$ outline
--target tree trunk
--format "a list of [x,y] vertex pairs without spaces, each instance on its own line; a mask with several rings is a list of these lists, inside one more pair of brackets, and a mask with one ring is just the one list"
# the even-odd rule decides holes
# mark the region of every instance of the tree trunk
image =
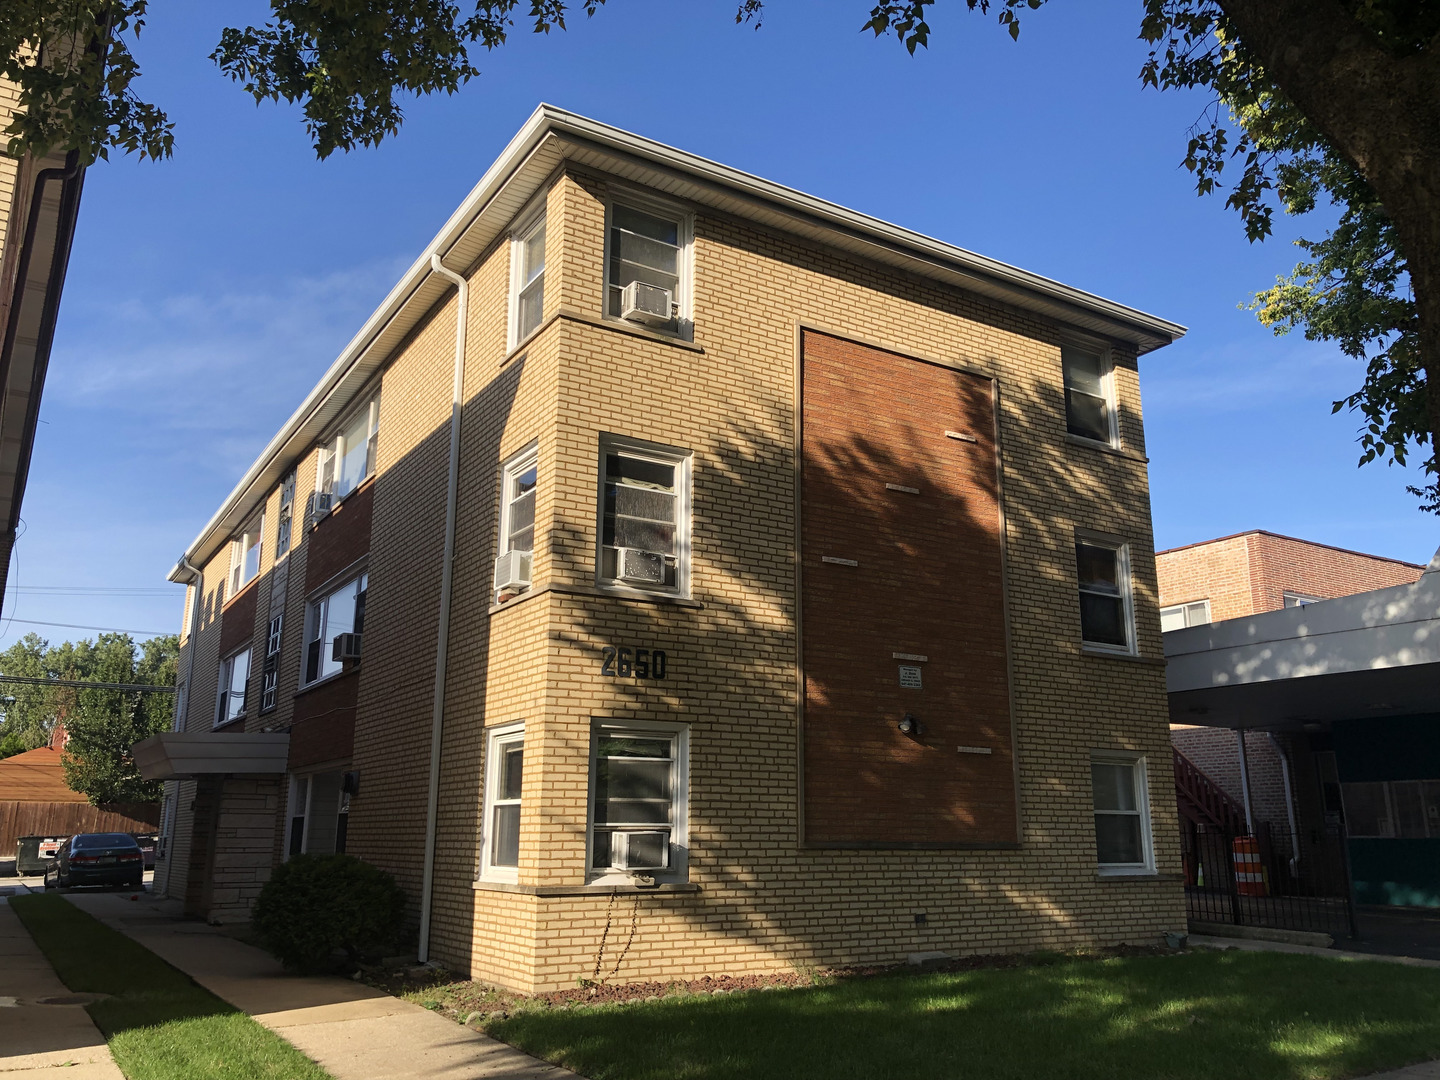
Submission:
[[1274,83],[1358,170],[1375,192],[1394,226],[1414,290],[1432,452],[1440,451],[1440,60],[1436,41],[1406,56],[1388,50],[1336,0],[1215,0],[1239,32],[1240,40]]

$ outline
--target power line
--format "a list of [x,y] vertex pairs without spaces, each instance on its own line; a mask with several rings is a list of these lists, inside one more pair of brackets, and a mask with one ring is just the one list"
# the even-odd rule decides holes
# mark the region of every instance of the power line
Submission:
[[171,596],[177,595],[174,589],[143,587],[107,587],[39,585],[33,586],[16,585],[11,587],[10,591],[32,595],[83,596]]
[[162,693],[173,694],[177,692],[175,687],[171,686],[144,684],[104,682],[0,675],[0,683],[14,683],[47,687],[74,687],[79,688]]
[[65,623],[28,619],[10,618],[9,622],[74,629],[80,629],[151,636],[163,636],[172,632],[170,631],[144,630]]

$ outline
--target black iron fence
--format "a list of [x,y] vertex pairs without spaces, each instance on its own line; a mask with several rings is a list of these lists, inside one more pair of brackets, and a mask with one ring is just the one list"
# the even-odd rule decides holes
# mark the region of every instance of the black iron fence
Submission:
[[1275,838],[1264,824],[1253,837],[1238,837],[1223,831],[1187,822],[1183,838],[1188,914],[1191,921],[1327,933],[1335,937],[1358,938],[1353,903],[1343,825],[1331,824],[1304,831],[1293,844],[1289,835]]

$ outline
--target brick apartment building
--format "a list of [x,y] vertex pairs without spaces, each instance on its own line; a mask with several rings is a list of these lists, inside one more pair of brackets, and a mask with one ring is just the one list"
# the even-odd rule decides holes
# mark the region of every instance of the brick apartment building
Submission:
[[[1247,638],[1279,656],[1289,636],[1298,635],[1305,653],[1317,648],[1316,636],[1357,639],[1344,647],[1354,665],[1374,670],[1349,674],[1343,664],[1318,660],[1308,667],[1290,660],[1256,677],[1270,687],[1233,687],[1232,700],[1198,700],[1194,684],[1180,679],[1181,692],[1171,694],[1172,718],[1196,721],[1171,724],[1172,745],[1249,814],[1248,830],[1262,835],[1276,887],[1322,860],[1313,848],[1327,825],[1343,824],[1360,900],[1373,903],[1440,902],[1440,872],[1417,873],[1396,867],[1396,840],[1425,840],[1423,854],[1405,853],[1400,862],[1433,860],[1440,834],[1440,773],[1440,670],[1431,675],[1425,657],[1409,655],[1401,662],[1385,655],[1386,639],[1361,640],[1384,621],[1376,612],[1397,610],[1404,638],[1420,635],[1430,613],[1422,586],[1423,565],[1356,552],[1258,530],[1156,553],[1162,626],[1167,635],[1167,655],[1195,658],[1207,652],[1234,666],[1255,665],[1255,656],[1242,657],[1236,643]],[[1342,598],[1350,598],[1354,619],[1339,623],[1330,609]],[[1410,800],[1416,804],[1419,822],[1402,831],[1397,823]],[[1181,817],[1199,818],[1187,795],[1181,786]],[[1214,623],[1213,640],[1200,643],[1199,634]],[[1254,618],[1289,610],[1289,617]]]
[[159,889],[208,919],[240,920],[275,863],[298,852],[348,851],[392,871],[410,896],[422,957],[521,991],[554,990],[592,973],[606,926],[621,980],[905,959],[910,953],[999,951],[1151,940],[1184,922],[1137,360],[1183,333],[1179,326],[602,124],[544,106],[536,112],[188,548],[171,579],[188,583],[178,730],[136,747],[146,774],[169,779]]

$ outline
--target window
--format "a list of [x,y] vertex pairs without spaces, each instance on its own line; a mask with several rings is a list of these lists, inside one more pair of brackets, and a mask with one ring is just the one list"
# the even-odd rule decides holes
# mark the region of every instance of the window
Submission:
[[261,709],[262,713],[275,708],[277,701],[278,677],[278,663],[282,637],[283,615],[278,615],[270,620],[267,635],[266,653],[263,667]]
[[647,724],[615,725],[598,723],[592,733],[589,879],[623,881],[633,876],[651,876],[673,881],[685,879],[687,866],[686,815],[688,771],[687,730],[680,726]]
[[293,517],[293,510],[296,488],[296,478],[293,469],[282,482],[280,492],[280,503],[278,517],[275,556],[277,561],[287,554],[291,545]]
[[1411,839],[1440,838],[1440,780],[1411,780],[1413,781],[1347,782],[1339,785],[1342,794],[1346,831],[1350,837]]
[[338,433],[320,449],[316,491],[333,494],[335,499],[342,499],[362,483],[374,471],[378,434],[379,400],[377,396],[351,414]]
[[481,844],[481,878],[515,882],[518,876],[520,823],[523,770],[523,724],[513,724],[491,730],[487,738],[485,784]]
[[1067,345],[1062,347],[1062,364],[1066,407],[1067,429],[1073,435],[1112,445],[1117,441],[1113,403],[1111,366],[1107,356],[1101,352]]
[[1209,599],[1182,604],[1165,606],[1160,609],[1162,632],[1207,624],[1211,622]]
[[670,318],[656,316],[648,325],[674,332],[686,331],[689,323],[689,255],[691,226],[689,215],[675,212],[649,212],[627,205],[615,204],[610,207],[607,262],[607,314],[622,318],[624,289],[634,281],[670,294]]
[[1302,607],[1314,603],[1321,602],[1324,598],[1306,594],[1287,591],[1283,593],[1283,607],[1288,608]]
[[318,600],[311,602],[307,610],[306,649],[302,673],[302,686],[338,673],[343,669],[343,663],[333,658],[334,641],[338,635],[348,633],[363,633],[368,574],[363,575]]
[[516,236],[512,243],[511,333],[510,344],[512,348],[527,337],[540,325],[543,317],[544,295],[544,275],[546,255],[546,219],[542,217]]
[[689,454],[684,451],[608,436],[602,437],[598,577],[602,585],[686,594],[688,589],[689,505]]
[[250,666],[250,650],[246,649],[233,655],[222,662],[220,669],[218,701],[215,726],[226,724],[243,716],[246,709],[246,690]]
[[263,542],[263,515],[254,519],[237,538],[231,541],[231,562],[228,597],[232,597],[259,574]]
[[304,853],[305,824],[309,798],[309,777],[292,777],[289,805],[289,827],[286,852],[287,858]]
[[1102,873],[1132,873],[1153,871],[1144,758],[1114,758],[1098,757],[1090,762],[1098,865]]
[[[510,571],[511,580],[529,581],[531,572],[531,554],[534,550],[538,469],[538,449],[531,448],[510,461],[503,469],[502,480],[499,557],[514,553],[520,558],[521,565]],[[516,588],[502,585],[499,579],[500,569],[497,565],[497,592],[515,592]]]
[[1104,651],[1134,653],[1134,637],[1127,549],[1125,545],[1099,539],[1077,538],[1076,550],[1082,637],[1083,645]]

